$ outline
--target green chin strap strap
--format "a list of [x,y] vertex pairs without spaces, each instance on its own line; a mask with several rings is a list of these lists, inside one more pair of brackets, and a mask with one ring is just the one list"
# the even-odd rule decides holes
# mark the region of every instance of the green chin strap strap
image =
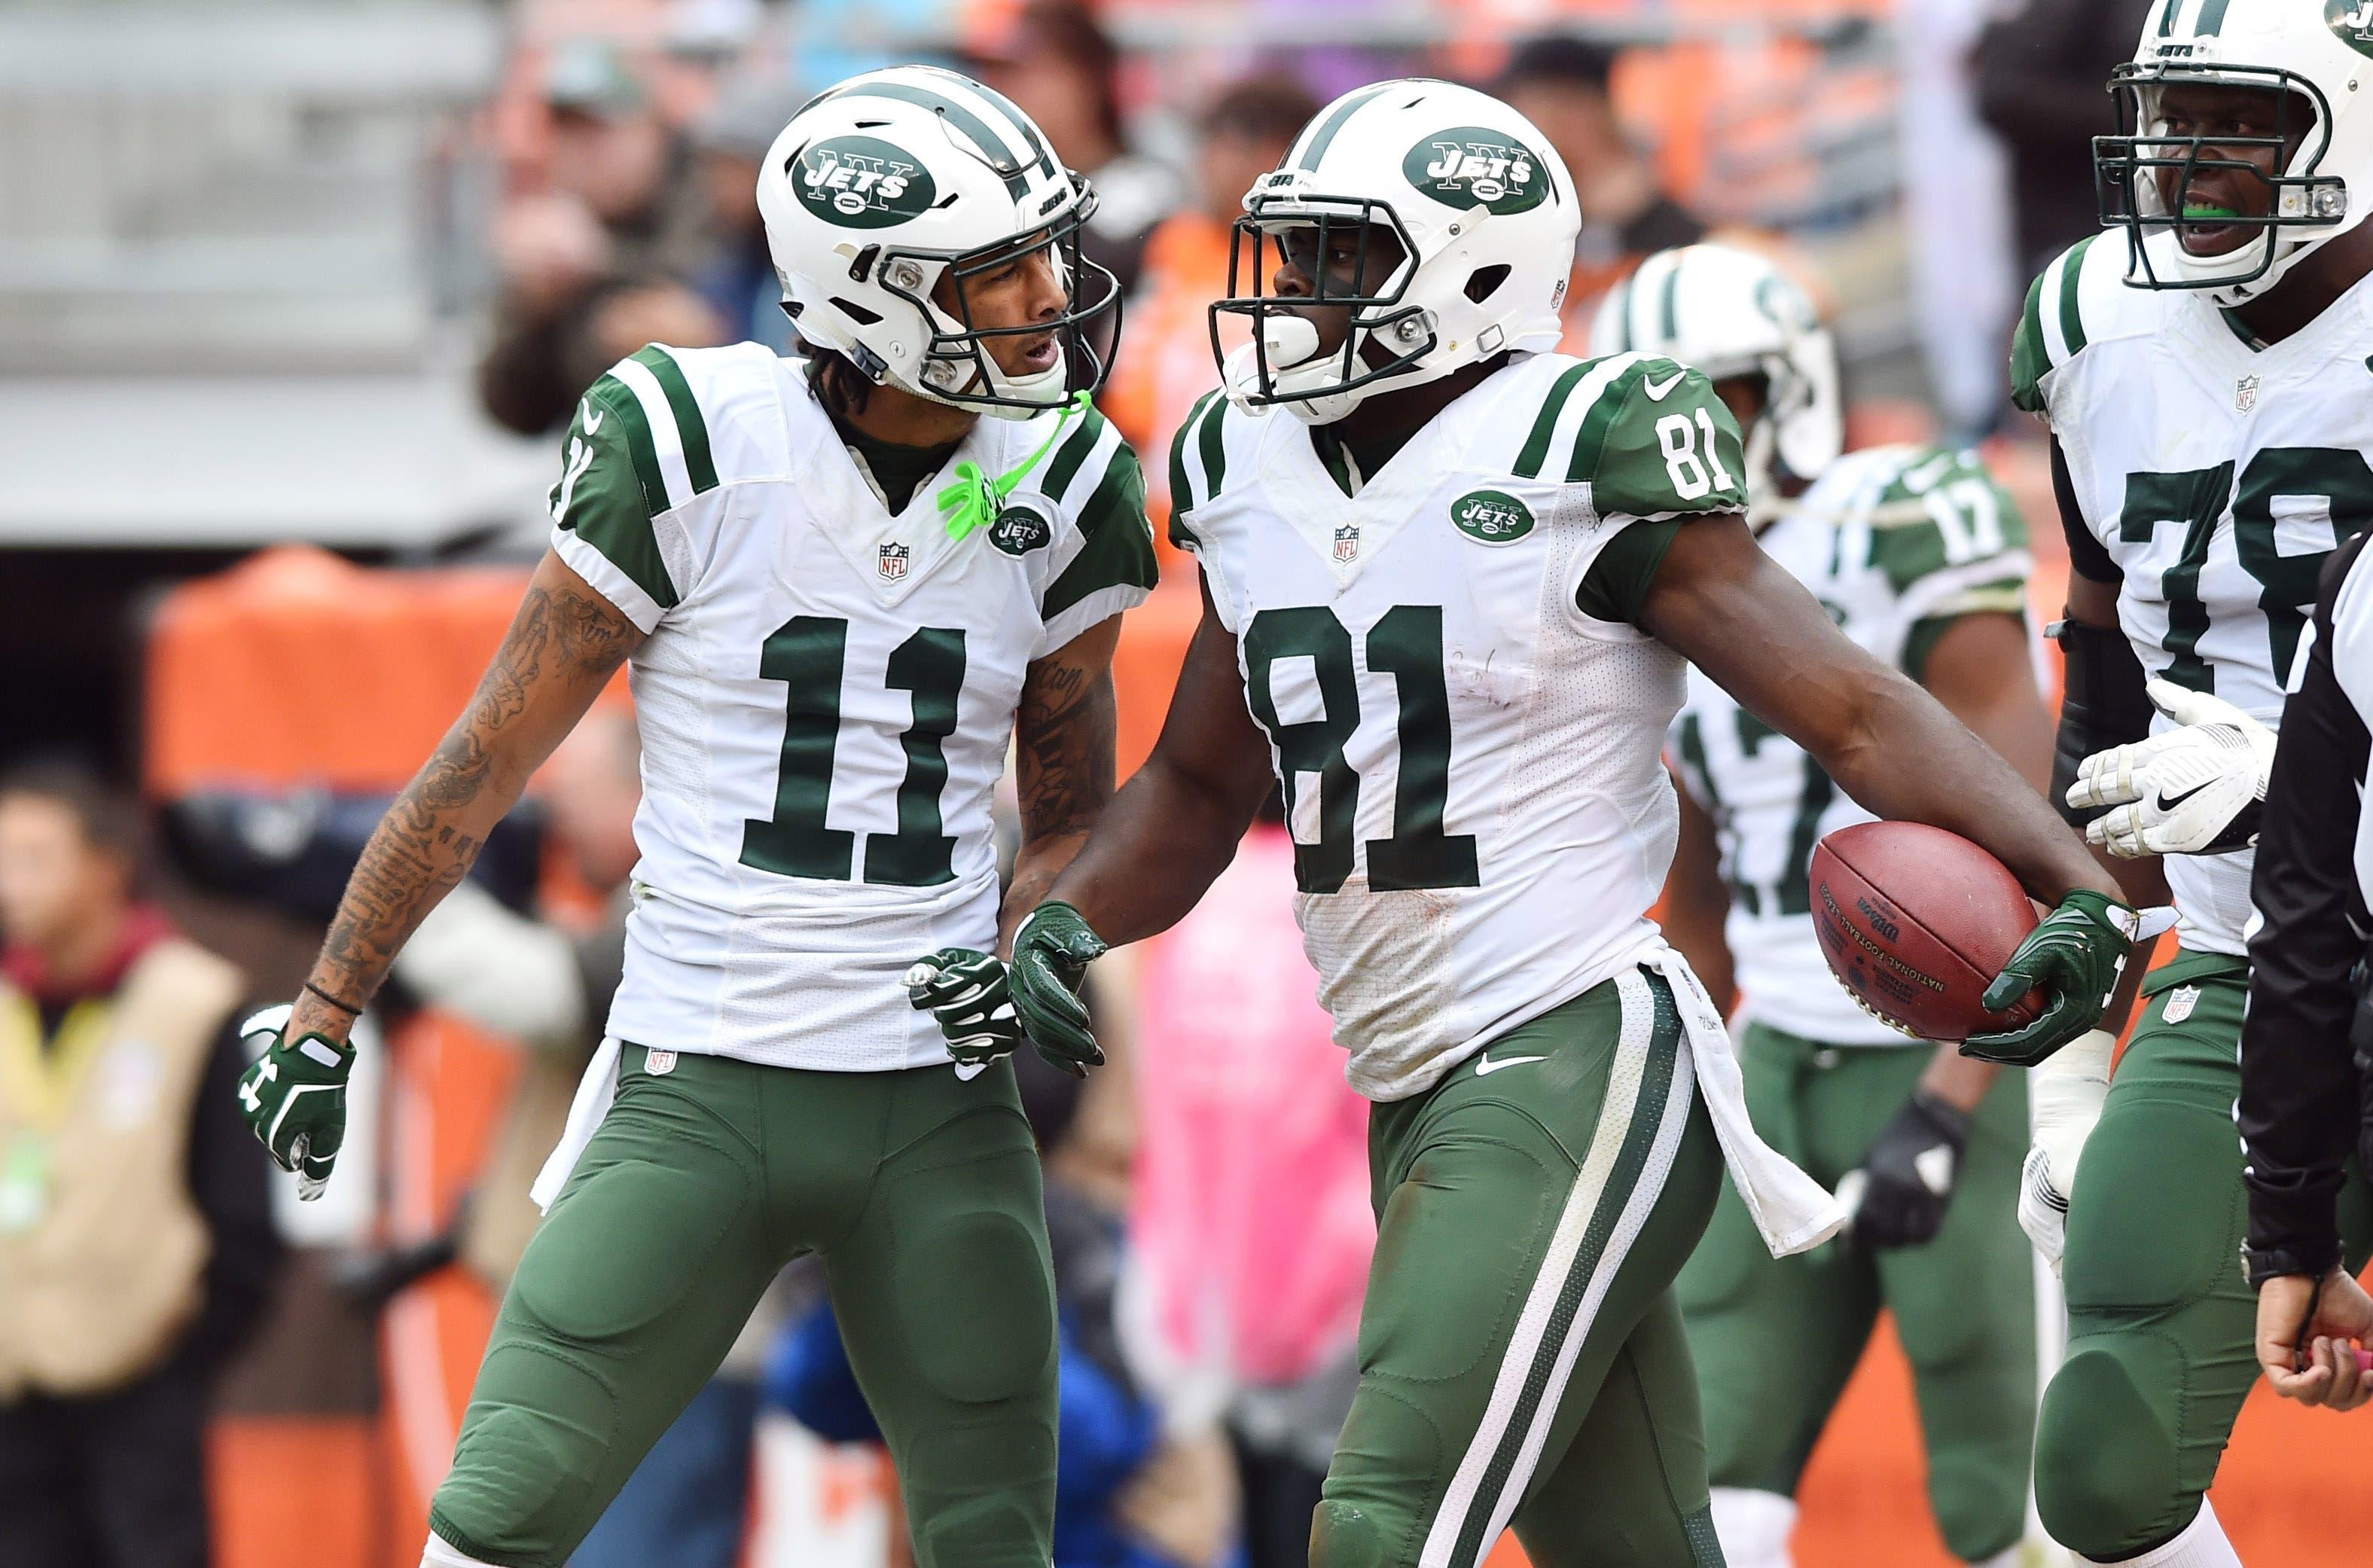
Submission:
[[1021,464],[996,479],[988,478],[977,463],[970,461],[957,464],[955,480],[938,492],[936,502],[952,540],[961,541],[971,532],[993,522],[1002,509],[1005,498],[1030,474],[1061,439],[1071,420],[1092,407],[1092,394],[1083,389],[1062,406],[1054,431]]

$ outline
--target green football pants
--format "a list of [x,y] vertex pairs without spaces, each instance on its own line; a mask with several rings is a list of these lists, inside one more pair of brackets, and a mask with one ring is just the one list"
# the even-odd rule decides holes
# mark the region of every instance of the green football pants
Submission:
[[458,1550],[504,1568],[559,1568],[649,1449],[715,1370],[778,1269],[801,1252],[820,1254],[850,1361],[897,1466],[918,1568],[1047,1568],[1056,1471],[1057,1335],[1038,1159],[1006,1063],[965,1084],[945,1067],[864,1074],[805,1071],[625,1047],[615,1101],[521,1259],[485,1355],[450,1472],[432,1502],[431,1527]]
[[[2147,1009],[2114,1073],[2101,1118],[2082,1154],[2067,1223],[2063,1277],[2069,1314],[2069,1353],[2044,1395],[2037,1447],[2036,1489],[2040,1516],[2053,1539],[2088,1559],[2116,1562],[2166,1543],[2192,1522],[2258,1368],[2254,1354],[2255,1299],[2238,1261],[2246,1229],[2246,1196],[2233,1115],[2239,1086],[2238,1047],[2247,992],[2247,968],[2239,958],[2186,951],[2145,980]],[[2342,1193],[2341,1218],[2350,1269],[2361,1268],[2373,1230],[2373,1196],[2355,1174]]]
[[1425,1094],[1373,1107],[1369,1143],[1379,1237],[1358,1340],[1362,1378],[1313,1524],[1312,1568],[1474,1568],[1510,1522],[1540,1568],[1712,1568],[1722,1562],[1711,1526],[1696,1386],[1670,1283],[1703,1227],[1720,1181],[1721,1156],[1696,1088],[1672,995],[1661,978],[1633,970],[1498,1038]]
[[[1929,1501],[1946,1545],[1963,1562],[1982,1562],[2016,1543],[2024,1533],[2037,1390],[2033,1253],[2015,1217],[2021,1169],[2028,1140],[2025,1075],[2005,1071],[1979,1107],[1941,1233],[1924,1246],[1870,1250],[1841,1239],[1796,1257],[1771,1258],[1736,1192],[1725,1182],[1710,1227],[1681,1276],[1677,1292],[1702,1389],[1713,1484],[1794,1495],[1810,1453],[1864,1350],[1881,1306],[1891,1311],[1911,1367],[1927,1454]],[[1882,1128],[1909,1100],[1932,1055],[1926,1047],[1832,1047],[1761,1025],[1749,1026],[1740,1052],[1751,1117],[1767,1140],[1829,1188],[1858,1165]]]

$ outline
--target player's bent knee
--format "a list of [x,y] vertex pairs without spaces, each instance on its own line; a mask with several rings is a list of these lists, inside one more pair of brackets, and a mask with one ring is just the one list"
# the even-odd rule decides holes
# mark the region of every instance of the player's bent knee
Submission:
[[461,1552],[504,1562],[561,1562],[609,1501],[599,1493],[600,1477],[615,1438],[617,1402],[608,1385],[566,1352],[536,1344],[497,1344],[488,1352],[450,1472],[434,1495],[431,1517],[439,1537]]
[[2078,1350],[2054,1377],[2044,1400],[2034,1461],[2038,1512],[2052,1539],[2083,1556],[2103,1562],[2130,1556],[2166,1540],[2192,1511],[2197,1500],[2182,1493],[2177,1477],[2178,1452],[2172,1434],[2136,1382],[2137,1369],[2117,1352],[2098,1347]]
[[1952,1553],[1963,1562],[1982,1562],[2018,1542],[2026,1527],[2026,1471],[2014,1457],[1997,1461],[1993,1455],[1931,1454],[1928,1490],[1939,1531]]
[[1365,1504],[1331,1500],[1322,1501],[1314,1513],[1309,1555],[1310,1568],[1400,1568],[1400,1544],[1407,1532],[1385,1521]]
[[1047,1522],[1022,1505],[1009,1492],[936,1507],[909,1522],[917,1568],[1046,1568],[1052,1548]]

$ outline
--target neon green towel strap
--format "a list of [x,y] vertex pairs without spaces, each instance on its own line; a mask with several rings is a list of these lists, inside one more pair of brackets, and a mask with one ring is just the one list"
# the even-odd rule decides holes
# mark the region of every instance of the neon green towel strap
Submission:
[[988,478],[977,463],[967,461],[957,465],[955,480],[937,493],[936,503],[952,539],[960,541],[973,532],[992,522],[1000,511],[1005,499],[1061,439],[1071,420],[1092,407],[1092,394],[1082,390],[1063,406],[1053,433],[1018,466],[994,480]]

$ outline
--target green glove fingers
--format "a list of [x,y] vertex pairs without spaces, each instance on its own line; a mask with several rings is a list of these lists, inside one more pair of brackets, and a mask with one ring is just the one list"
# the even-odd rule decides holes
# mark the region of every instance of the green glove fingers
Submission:
[[264,1010],[245,1021],[240,1029],[250,1050],[258,1054],[238,1082],[240,1115],[277,1164],[297,1176],[298,1199],[309,1201],[320,1198],[333,1173],[345,1129],[347,1079],[355,1055],[351,1047],[311,1032],[292,1042],[284,1036],[292,1009],[285,1005]]
[[941,949],[912,966],[906,976],[910,1006],[932,1012],[962,1076],[967,1077],[1011,1054],[1023,1041],[1022,1030],[1011,999],[1006,966],[991,954],[964,948]]
[[1063,902],[1048,902],[1035,908],[1017,933],[1008,974],[1012,999],[1023,1027],[1045,1060],[1076,1076],[1084,1076],[1088,1068],[1102,1065],[1105,1059],[1093,1036],[1088,1010],[1080,994],[1087,966],[1107,949],[1076,909]]
[[1981,999],[1985,1008],[1997,1011],[2012,1006],[2033,989],[2044,991],[2047,1000],[2040,1015],[2021,1028],[1971,1036],[1961,1046],[1963,1055],[2007,1065],[2032,1067],[2093,1028],[2108,1006],[2139,929],[2136,912],[2098,893],[2081,889],[2069,893],[2022,942]]

